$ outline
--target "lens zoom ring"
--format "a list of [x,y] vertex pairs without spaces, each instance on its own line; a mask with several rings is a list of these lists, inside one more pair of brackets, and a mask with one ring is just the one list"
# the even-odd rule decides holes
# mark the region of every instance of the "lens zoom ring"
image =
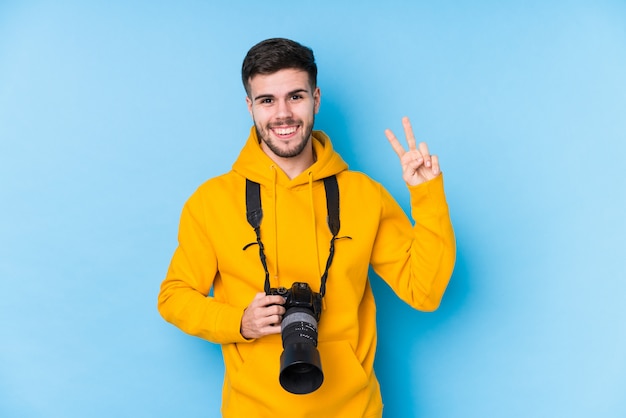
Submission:
[[315,318],[311,315],[304,312],[296,312],[288,314],[284,317],[281,323],[282,330],[286,328],[293,323],[300,322],[304,322],[313,325],[317,330],[317,322]]

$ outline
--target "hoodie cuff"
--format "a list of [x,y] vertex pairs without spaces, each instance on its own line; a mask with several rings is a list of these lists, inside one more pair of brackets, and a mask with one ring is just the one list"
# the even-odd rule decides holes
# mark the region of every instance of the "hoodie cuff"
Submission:
[[221,340],[234,343],[249,342],[254,341],[244,338],[241,334],[241,324],[243,313],[243,309],[229,305],[225,305],[220,314],[216,316],[216,321],[217,329],[221,329],[223,333]]
[[431,180],[415,186],[408,186],[411,198],[411,211],[414,220],[426,217],[435,216],[449,211],[445,196],[443,176],[441,172],[438,176]]

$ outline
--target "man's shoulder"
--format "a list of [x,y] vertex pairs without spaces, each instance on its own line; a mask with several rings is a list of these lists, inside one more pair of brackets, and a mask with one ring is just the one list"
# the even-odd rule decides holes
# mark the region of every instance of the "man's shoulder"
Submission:
[[245,190],[245,179],[232,171],[230,171],[205,180],[199,185],[190,197],[190,200],[215,200],[236,193],[241,189],[243,194]]
[[367,187],[372,187],[376,188],[380,187],[380,183],[373,179],[368,175],[364,173],[359,171],[349,170],[345,170],[337,174],[338,182],[356,186]]
[[241,183],[245,182],[245,180],[242,176],[238,174],[233,171],[227,172],[208,179],[201,183],[197,190],[203,190],[207,189],[210,190],[221,189],[225,188],[227,190],[232,186]]

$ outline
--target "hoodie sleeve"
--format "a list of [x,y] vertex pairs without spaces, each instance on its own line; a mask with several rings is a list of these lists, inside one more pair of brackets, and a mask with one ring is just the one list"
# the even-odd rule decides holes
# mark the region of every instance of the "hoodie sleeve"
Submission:
[[411,202],[411,212],[414,223],[412,228],[404,212],[388,192],[383,189],[382,200],[381,219],[372,257],[372,266],[378,275],[385,280],[399,297],[414,308],[425,311],[432,311],[438,308],[454,268],[456,252],[455,239],[443,186],[443,174],[421,185],[409,187]]
[[247,341],[239,334],[243,309],[216,301],[209,293],[218,272],[216,254],[206,234],[206,225],[199,196],[195,193],[184,206],[181,217],[179,231],[179,244],[173,256],[165,279],[162,283],[158,299],[158,309],[163,318],[187,333],[220,344]]

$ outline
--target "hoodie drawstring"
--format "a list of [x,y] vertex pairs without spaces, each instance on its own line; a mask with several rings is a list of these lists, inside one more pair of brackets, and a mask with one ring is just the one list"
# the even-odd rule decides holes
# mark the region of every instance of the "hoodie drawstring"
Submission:
[[276,167],[273,163],[270,167],[272,171],[272,188],[273,202],[275,210],[273,210],[274,216],[274,240],[275,244],[274,249],[274,259],[275,261],[273,271],[273,279],[274,283],[278,286],[278,233],[278,229],[277,209],[276,211],[277,203],[277,171]]
[[[335,176],[331,176],[324,179],[328,217],[327,222],[332,235],[330,242],[329,254],[324,271],[320,279],[320,294],[322,301],[326,291],[326,283],[335,252],[335,241],[342,238],[352,239],[348,236],[338,237],[340,229],[340,208],[338,184]],[[271,288],[268,268],[260,232],[260,226],[263,215],[261,205],[260,184],[246,178],[246,215],[248,222],[254,229],[257,240],[244,246],[244,251],[252,245],[258,245],[260,258],[265,274],[265,290],[268,294]],[[314,241],[318,274],[321,273],[317,230],[315,220],[315,208],[313,196],[313,173],[308,171],[309,197]],[[274,253],[276,258],[274,267],[275,281],[278,281],[278,262],[277,255],[278,241],[278,230],[275,223],[274,231],[276,238]],[[274,177],[273,188],[274,207],[277,203],[275,175]],[[274,221],[277,221],[277,211],[274,210]]]
[[313,172],[309,171],[308,174],[309,191],[311,220],[311,224],[314,240],[316,255],[316,264],[318,272],[318,276],[321,276],[322,273],[320,265],[320,259],[318,238],[317,229],[315,219],[315,209],[313,191]]

